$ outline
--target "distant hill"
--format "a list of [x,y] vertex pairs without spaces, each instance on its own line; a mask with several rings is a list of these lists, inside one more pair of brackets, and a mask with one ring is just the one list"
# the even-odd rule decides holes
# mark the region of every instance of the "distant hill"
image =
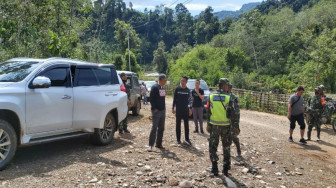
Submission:
[[222,11],[214,13],[214,14],[219,20],[223,20],[228,17],[236,18],[237,17],[244,12],[246,12],[252,9],[261,4],[261,2],[254,2],[256,3],[251,3],[245,4],[242,6],[240,10],[234,11]]

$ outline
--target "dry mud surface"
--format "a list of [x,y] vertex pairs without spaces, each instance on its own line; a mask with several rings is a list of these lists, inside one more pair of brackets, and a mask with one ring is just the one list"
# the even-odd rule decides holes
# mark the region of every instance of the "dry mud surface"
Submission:
[[[185,143],[181,145],[176,144],[175,127],[175,118],[171,111],[167,111],[163,145],[165,149],[155,148],[153,152],[146,152],[151,125],[150,114],[150,105],[144,105],[139,116],[130,116],[129,121],[130,134],[116,135],[112,144],[103,147],[93,146],[87,136],[68,140],[27,147],[19,148],[11,164],[4,170],[0,172],[0,187],[7,187],[137,187],[169,187],[173,185],[180,187],[226,187],[230,186],[245,187],[336,187],[336,135],[330,127],[322,125],[321,142],[315,142],[317,132],[313,129],[312,140],[306,145],[299,144],[299,128],[295,129],[293,137],[295,142],[290,144],[287,140],[288,136],[289,122],[286,117],[251,111],[241,110],[241,131],[240,138],[242,150],[242,158],[236,157],[236,148],[232,144],[231,151],[231,167],[229,178],[225,178],[221,173],[219,177],[212,176],[207,170],[211,165],[208,150],[208,134],[193,134],[194,124],[190,118],[190,136],[194,145],[190,146]],[[171,109],[172,99],[166,98],[167,109]],[[220,146],[217,153],[222,154]],[[184,131],[182,127],[182,138],[184,138]]]

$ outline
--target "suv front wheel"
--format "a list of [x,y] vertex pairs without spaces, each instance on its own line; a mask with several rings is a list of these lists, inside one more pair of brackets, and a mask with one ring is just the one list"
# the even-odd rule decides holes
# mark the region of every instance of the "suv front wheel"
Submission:
[[17,139],[16,134],[12,126],[6,121],[0,119],[0,170],[4,168],[11,160],[13,158],[16,151],[17,145]]
[[105,119],[103,129],[98,129],[96,128],[94,133],[92,137],[92,142],[95,144],[104,146],[112,142],[116,129],[116,124],[114,116],[110,113],[108,113]]

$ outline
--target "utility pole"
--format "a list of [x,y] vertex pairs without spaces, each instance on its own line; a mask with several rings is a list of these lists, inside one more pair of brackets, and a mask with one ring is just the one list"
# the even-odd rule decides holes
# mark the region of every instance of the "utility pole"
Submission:
[[130,57],[130,45],[129,38],[130,40],[129,35],[129,30],[127,30],[128,40],[128,49],[129,63],[129,71],[131,71]]

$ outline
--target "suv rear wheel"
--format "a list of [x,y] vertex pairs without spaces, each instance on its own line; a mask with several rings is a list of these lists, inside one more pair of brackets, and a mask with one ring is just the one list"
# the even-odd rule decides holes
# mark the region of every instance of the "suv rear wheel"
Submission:
[[0,121],[0,169],[3,169],[11,160],[13,158],[16,151],[17,145],[17,137],[15,132],[13,128],[7,121],[1,120]]
[[132,112],[132,113],[134,116],[138,116],[140,113],[141,106],[141,102],[139,99],[135,101],[137,101],[137,102],[135,107],[133,107]]
[[101,145],[106,145],[112,142],[116,129],[116,124],[114,116],[110,113],[108,113],[105,119],[103,129],[98,129],[96,128],[94,133],[92,137],[92,141],[94,144]]

